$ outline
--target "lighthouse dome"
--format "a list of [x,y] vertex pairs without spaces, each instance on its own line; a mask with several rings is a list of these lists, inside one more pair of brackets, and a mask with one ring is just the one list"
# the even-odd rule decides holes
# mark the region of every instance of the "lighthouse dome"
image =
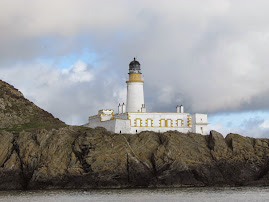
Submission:
[[140,68],[140,64],[134,57],[134,60],[130,62],[129,67],[129,73],[141,73],[140,71],[141,69]]

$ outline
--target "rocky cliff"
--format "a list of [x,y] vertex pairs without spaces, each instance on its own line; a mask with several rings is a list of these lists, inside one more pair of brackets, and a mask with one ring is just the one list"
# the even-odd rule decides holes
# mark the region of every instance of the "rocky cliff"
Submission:
[[[0,100],[2,97],[0,140],[0,190],[9,189],[43,189],[66,188],[92,188],[155,187],[205,186],[236,186],[255,185],[264,186],[269,185],[269,140],[245,137],[235,134],[230,134],[225,137],[213,130],[206,136],[191,133],[185,134],[173,131],[164,133],[144,132],[135,135],[111,133],[102,128],[91,129],[91,128],[65,126],[62,122],[23,98],[22,94],[7,84],[10,89],[3,92],[2,83],[1,88]],[[29,117],[27,128],[22,121],[23,116]],[[30,123],[36,115],[38,127]],[[29,111],[16,111],[29,106],[33,109]],[[18,118],[10,119],[10,115]],[[36,111],[41,112],[41,117]],[[8,91],[14,89],[13,93]]]
[[3,129],[15,131],[19,131],[23,129],[40,128],[54,128],[66,126],[63,122],[58,119],[54,118],[51,114],[38,107],[34,104],[28,100],[24,98],[23,94],[12,86],[5,82],[0,79],[0,129]]
[[66,127],[56,130],[47,130],[43,129],[32,132],[13,133],[4,131],[0,132],[0,189],[25,189],[74,188],[126,187],[206,186],[223,185],[269,185],[269,157],[269,140],[249,138],[234,134],[230,134],[225,138],[220,134],[213,131],[207,137],[199,134],[184,134],[170,131],[162,134],[151,132],[144,132],[134,135],[120,134],[113,134],[102,128],[91,129],[78,127]]

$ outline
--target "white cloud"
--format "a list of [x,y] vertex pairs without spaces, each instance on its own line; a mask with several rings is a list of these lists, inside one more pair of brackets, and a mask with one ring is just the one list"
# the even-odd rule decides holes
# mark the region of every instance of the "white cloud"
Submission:
[[242,113],[244,114],[232,113],[234,114],[221,115],[218,117],[213,117],[209,118],[214,122],[208,126],[208,131],[213,130],[217,131],[224,135],[225,136],[230,133],[234,133],[239,134],[245,136],[260,138],[269,138],[269,122],[268,120],[264,120],[263,118],[259,116],[255,116],[255,113]]
[[208,133],[212,130],[214,130],[224,135],[228,134],[227,133],[227,129],[226,131],[221,123],[216,123],[218,124],[212,124],[208,125]]
[[[269,129],[269,120],[265,120],[262,124],[259,125],[260,128],[265,129]],[[268,135],[269,135],[269,134],[268,133]]]
[[[42,108],[50,112],[57,117],[69,124],[83,124],[87,122],[88,116],[97,113],[98,108],[115,108],[117,104],[124,95],[123,89],[126,90],[119,84],[113,82],[113,86],[106,86],[110,79],[114,79],[114,76],[106,77],[103,71],[93,71],[92,67],[78,60],[74,65],[64,70],[61,70],[54,67],[36,63],[30,64],[17,65],[11,68],[6,68],[1,70],[1,78],[18,88],[25,96],[27,98]],[[93,80],[93,77],[97,79],[98,83]]]
[[79,61],[67,69],[63,69],[62,72],[63,74],[67,76],[70,81],[75,82],[84,82],[91,81],[93,78],[93,76],[91,72],[87,69],[87,65],[81,61]]

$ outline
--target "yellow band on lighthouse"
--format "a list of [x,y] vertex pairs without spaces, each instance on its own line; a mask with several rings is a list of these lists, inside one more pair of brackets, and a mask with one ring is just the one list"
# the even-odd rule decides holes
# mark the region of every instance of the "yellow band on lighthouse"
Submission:
[[129,80],[125,82],[127,83],[134,82],[144,82],[141,78],[141,73],[129,73]]

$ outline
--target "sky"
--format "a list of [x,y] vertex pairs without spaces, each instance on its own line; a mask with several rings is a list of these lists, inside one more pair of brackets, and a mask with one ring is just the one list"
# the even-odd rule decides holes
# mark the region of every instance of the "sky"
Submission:
[[0,78],[19,89],[25,97],[68,124],[75,125],[85,124],[89,116],[97,113],[98,109],[109,108],[116,109],[118,104],[126,101],[126,82],[129,64],[135,56],[140,63],[145,80],[144,87],[147,111],[172,112],[176,110],[176,105],[183,104],[187,113],[207,113],[209,118],[209,130],[216,130],[225,135],[232,132],[251,137],[269,137],[269,62],[268,58],[269,48],[269,1],[265,0],[196,0],[112,0],[108,1],[100,0],[11,0],[0,0]]

